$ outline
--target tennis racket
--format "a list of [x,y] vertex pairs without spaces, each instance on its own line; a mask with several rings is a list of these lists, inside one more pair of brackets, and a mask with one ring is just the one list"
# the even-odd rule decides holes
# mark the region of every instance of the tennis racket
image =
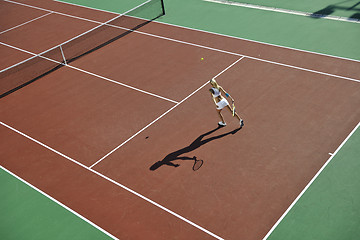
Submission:
[[235,114],[235,106],[233,101],[232,103],[232,115],[234,118]]
[[199,168],[200,170],[200,168],[203,164],[203,160],[198,160],[195,155],[193,158],[195,162],[194,163],[193,167],[193,171],[197,171]]

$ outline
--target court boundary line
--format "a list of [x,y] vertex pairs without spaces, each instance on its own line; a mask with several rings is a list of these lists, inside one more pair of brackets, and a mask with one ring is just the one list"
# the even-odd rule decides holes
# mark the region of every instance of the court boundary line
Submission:
[[[43,11],[48,12],[52,12],[52,13],[60,15],[77,19],[92,22],[97,24],[101,24],[104,22],[100,22],[95,20],[88,19],[81,17],[64,13],[47,9],[27,4],[14,1],[10,0],[2,0],[13,4],[15,4],[26,7],[31,8],[32,8]],[[108,13],[116,14],[114,15],[118,15],[121,13],[109,12]],[[76,6],[75,4],[74,6]],[[106,21],[108,21],[107,19]]]
[[[154,120],[125,141],[119,145],[111,151],[105,155],[100,159],[90,166],[89,168],[92,168],[98,164],[110,155],[128,142],[142,132],[159,120],[164,116],[174,109],[189,98],[196,93],[201,89],[209,83],[207,82],[200,87],[175,105],[167,111]],[[215,78],[219,76],[223,73],[242,60],[244,57],[242,56],[215,76],[213,77]]]
[[360,23],[360,19],[345,17],[337,16],[333,15],[315,14],[310,12],[306,12],[295,10],[285,9],[281,8],[264,6],[260,5],[251,4],[247,3],[235,2],[227,0],[204,0],[202,1],[208,2],[226,5],[229,6],[234,6],[253,9],[266,11],[282,13],[300,16],[310,17],[323,19],[330,20],[341,21],[351,23]]
[[[207,33],[215,35],[227,37],[246,41],[251,42],[267,45],[281,48],[308,53],[334,58],[351,61],[358,62],[360,62],[360,60],[349,58],[333,55],[317,52],[301,49],[285,46],[259,41],[251,39],[248,39],[240,37],[208,31],[179,25],[175,24],[168,23],[156,21],[154,21],[154,22],[165,25],[172,26],[185,29],[201,32]],[[53,1],[61,3],[89,9],[96,10],[108,13],[118,14],[118,13],[111,11],[100,9],[98,8],[81,5],[67,2],[59,0],[53,0]],[[10,1],[8,0],[3,0],[6,1]]]
[[[340,149],[345,143],[350,136],[355,132],[358,127],[360,123],[358,123],[358,124],[354,129],[343,142],[334,153],[327,161],[319,171],[321,170],[321,172],[332,159],[337,153]],[[332,57],[348,60],[354,61],[358,62],[358,60],[349,59],[333,56],[329,55]],[[313,178],[308,185],[312,183],[314,178],[321,173],[318,172]],[[246,57],[250,58],[252,57],[242,55],[242,57]],[[253,58],[256,60],[262,60],[264,59],[259,59]],[[332,76],[337,77],[339,77],[340,76],[334,75]],[[286,215],[288,211],[288,209],[284,214]],[[302,196],[298,196],[297,199],[298,199]],[[357,82],[359,82],[359,80],[354,80]],[[264,239],[267,239],[266,235]],[[315,52],[314,52],[316,54],[320,54]],[[273,62],[269,61],[267,61],[271,63]],[[279,46],[277,47],[281,47],[283,46]],[[295,49],[293,50],[297,50],[299,49]],[[302,70],[304,69],[298,68]],[[268,233],[269,235],[272,233]],[[330,56],[328,55],[327,55],[324,56]],[[296,66],[291,66],[293,67],[295,67]],[[303,193],[305,190],[304,188]],[[331,76],[331,75],[332,74],[328,75]],[[109,178],[110,180],[108,181],[112,180]],[[110,181],[112,182],[114,180]],[[279,221],[281,219],[277,220]],[[280,223],[282,221],[278,222]],[[246,40],[248,39],[243,39]],[[253,40],[248,40],[251,41]],[[301,51],[303,50],[298,50]],[[30,137],[29,139],[31,140]],[[64,3],[63,1],[62,3]],[[230,35],[229,37],[231,37]],[[286,46],[285,48],[287,48]],[[311,51],[310,53],[312,53]],[[320,55],[322,55],[321,53]],[[274,64],[276,64],[275,62]],[[285,64],[284,66],[286,66]],[[288,65],[290,66],[292,65]],[[316,72],[315,70],[314,72]],[[320,71],[319,73],[321,73]],[[0,123],[2,123],[1,121]],[[106,177],[105,175],[104,177]]]
[[87,74],[107,81],[139,92],[155,97],[174,103],[179,103],[176,101],[159,95],[140,89],[139,89],[130,85],[125,84],[97,74],[87,71],[71,65],[69,64],[65,64],[49,58],[40,55],[44,53],[36,54],[31,52],[11,45],[1,42],[0,43],[0,44],[17,50],[28,54],[33,55],[33,56],[18,63],[14,65],[0,71],[0,73],[5,70],[9,69],[15,66],[30,60],[34,58],[39,57],[49,61],[51,61],[58,64]]
[[[174,42],[182,43],[182,44],[194,46],[206,49],[225,53],[238,56],[244,56],[251,59],[265,62],[277,65],[279,65],[287,67],[305,71],[311,72],[319,74],[347,80],[358,82],[360,82],[360,80],[343,76],[328,73],[319,71],[296,66],[263,59],[246,55],[223,50],[192,43],[166,37],[152,34],[139,31],[135,30],[131,30],[132,32],[141,34]],[[79,18],[75,16],[69,15],[66,16],[76,18],[82,20],[113,27],[123,29],[130,30],[125,28],[109,24],[106,24],[96,21],[83,18]],[[32,7],[31,5],[21,4],[27,6],[31,8]],[[4,0],[4,1],[13,2],[13,1],[8,0]],[[42,9],[45,11],[49,11],[51,10]],[[58,14],[58,12],[54,11],[55,14]],[[69,41],[69,40],[65,42],[61,44],[63,44]],[[13,3],[17,4],[17,1]],[[59,46],[56,46],[52,48],[55,48]],[[49,51],[48,49],[44,52]],[[62,3],[64,2],[59,2]]]
[[[302,52],[328,57],[344,60],[356,62],[360,62],[360,60],[343,57],[317,52],[301,49],[285,46],[269,43],[259,41],[250,39],[223,34],[189,27],[168,23],[156,21],[152,21],[154,22],[165,25],[181,28],[200,32],[231,38],[260,44],[292,50]],[[67,4],[75,6],[99,11],[107,13],[118,14],[120,13],[105,10],[86,6],[82,5],[55,0],[53,0],[53,1],[65,4]],[[17,4],[40,10],[47,11],[53,11],[51,10],[50,10],[34,6],[10,0],[2,0],[10,3]],[[75,18],[87,21],[94,21],[98,23],[97,21],[88,19],[59,12],[54,11],[55,14],[57,14]]]
[[48,194],[31,184],[22,178],[18,176],[12,172],[1,165],[0,164],[0,168],[9,174],[14,177],[21,182],[25,184],[29,187],[46,197],[77,217],[81,219],[89,224],[98,230],[102,232],[108,236],[116,240],[120,240],[102,228],[83,216],[69,207],[52,197]]
[[53,14],[53,12],[49,12],[45,14],[30,20],[15,26],[0,32],[0,35],[10,31],[17,28],[25,25],[32,22],[47,16]]
[[[193,43],[183,41],[170,38],[147,33],[134,30],[133,32],[141,34],[158,38],[175,42],[187,45],[189,45],[214,51],[237,56],[244,56],[244,57],[258,61],[260,61],[282,66],[295,69],[314,73],[327,76],[348,80],[356,82],[360,82],[360,79],[356,79],[348,77],[332,74],[315,70],[305,68],[292,65],[288,64],[281,63],[269,60],[259,58],[237,53],[232,52],[215,48],[201,45]],[[116,27],[118,26],[110,25],[109,26]]]
[[[36,143],[54,153],[78,165],[83,168],[114,184],[142,199],[155,206],[161,209],[179,219],[206,233],[211,236],[219,240],[225,240],[206,229],[182,216],[163,206],[150,199],[118,182],[94,170],[66,155],[43,143],[16,129],[7,124],[0,121],[0,125],[1,125],[32,141]],[[193,95],[204,86],[209,83],[205,83],[192,94]],[[172,106],[171,110],[174,108]]]
[[267,240],[268,238],[282,221],[295,205],[304,194],[311,186],[313,183],[323,171],[326,167],[337,154],[355,132],[360,126],[360,122],[358,122],[358,123],[338,147],[332,155],[328,159],[324,164],[313,177],[310,181],[305,187],[291,204],[277,221],[268,232],[263,239],[263,240]]

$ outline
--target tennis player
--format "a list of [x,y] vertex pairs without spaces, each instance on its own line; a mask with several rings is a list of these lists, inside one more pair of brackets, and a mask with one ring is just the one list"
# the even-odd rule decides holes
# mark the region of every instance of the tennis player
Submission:
[[[232,102],[233,103],[234,103],[234,99],[219,85],[218,84],[215,79],[211,79],[210,82],[212,88],[208,90],[210,91],[212,98],[214,102],[217,107],[217,111],[221,120],[218,124],[220,126],[226,126],[226,124],[222,114],[221,113],[222,109],[226,107],[226,109],[227,107],[231,113],[234,110],[230,107],[229,103],[226,98],[225,98],[221,95],[222,91],[225,95],[225,96],[230,98]],[[235,115],[238,119],[240,124],[240,128],[244,127],[244,122],[235,111],[234,113],[234,117]]]

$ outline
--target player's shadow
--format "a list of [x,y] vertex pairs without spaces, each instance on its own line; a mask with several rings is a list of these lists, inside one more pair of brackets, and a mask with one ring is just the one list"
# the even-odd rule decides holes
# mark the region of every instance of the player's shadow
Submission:
[[205,144],[210,142],[214,140],[222,138],[228,135],[237,133],[240,129],[240,128],[231,131],[220,135],[208,138],[203,140],[204,137],[213,133],[221,128],[220,126],[208,132],[201,135],[193,141],[190,145],[166,155],[162,160],[155,163],[150,167],[150,170],[154,171],[163,165],[169,165],[167,166],[177,167],[181,165],[173,163],[173,161],[178,160],[190,160],[197,161],[196,156],[191,157],[185,156],[180,156],[182,155],[190,152],[200,147]]

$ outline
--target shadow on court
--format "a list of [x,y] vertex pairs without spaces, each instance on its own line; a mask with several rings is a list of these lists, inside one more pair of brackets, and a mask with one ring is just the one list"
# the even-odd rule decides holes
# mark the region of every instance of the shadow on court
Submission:
[[341,6],[341,4],[350,4],[354,2],[353,0],[348,0],[346,1],[340,2],[336,4],[330,5],[320,10],[313,13],[310,17],[318,19],[318,18],[322,18],[328,16],[332,14],[336,11],[338,10],[347,11],[351,11],[355,13],[348,18],[353,19],[360,19],[360,1],[355,3],[350,6],[344,6],[346,5]]
[[193,141],[190,145],[178,150],[171,153],[164,157],[164,159],[153,164],[150,168],[151,171],[153,171],[164,165],[175,167],[179,167],[181,165],[173,163],[173,161],[178,160],[190,160],[194,161],[193,171],[194,170],[195,171],[199,169],[202,166],[203,160],[198,160],[196,156],[191,157],[185,156],[180,156],[187,153],[189,153],[205,144],[217,139],[219,139],[229,135],[233,135],[237,133],[240,129],[241,128],[238,128],[229,132],[203,140],[204,137],[213,133],[223,127],[218,127],[212,130],[201,135]]

